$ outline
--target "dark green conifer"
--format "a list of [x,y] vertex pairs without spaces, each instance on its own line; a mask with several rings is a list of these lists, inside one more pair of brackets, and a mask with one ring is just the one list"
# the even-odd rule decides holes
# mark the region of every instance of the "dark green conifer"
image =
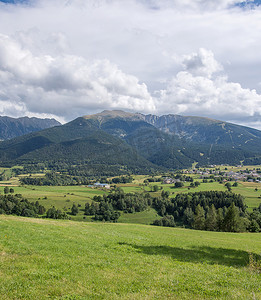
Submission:
[[216,210],[214,205],[213,203],[207,213],[206,217],[205,226],[206,230],[212,231],[216,231],[217,229],[217,215]]
[[205,226],[205,211],[203,207],[202,207],[198,204],[196,208],[194,217],[193,228],[200,230],[204,230]]

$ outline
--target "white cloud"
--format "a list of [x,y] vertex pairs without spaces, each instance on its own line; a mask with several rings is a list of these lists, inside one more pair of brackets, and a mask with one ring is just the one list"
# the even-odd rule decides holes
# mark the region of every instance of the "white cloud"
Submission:
[[[82,0],[33,0],[30,5],[0,5],[0,85],[0,99],[2,103],[0,113],[21,115],[25,114],[51,114],[70,120],[76,116],[105,109],[127,109],[133,111],[194,114],[230,120],[252,124],[257,121],[260,115],[259,109],[261,68],[260,53],[261,9],[243,10],[232,6],[238,1],[228,0]],[[163,90],[159,98],[159,90]]]
[[183,58],[182,64],[185,69],[189,72],[194,75],[205,76],[209,78],[211,78],[213,73],[215,73],[222,70],[223,69],[221,65],[215,60],[214,55],[212,52],[207,50],[203,48],[200,48],[198,52],[199,53],[193,53],[189,55],[184,55]]
[[16,101],[16,105],[13,110],[18,112],[22,111],[27,112],[46,113],[56,115],[61,117],[70,118],[85,114],[90,110],[117,108],[141,111],[153,111],[155,108],[152,97],[150,95],[145,84],[141,84],[136,77],[124,73],[115,65],[106,60],[96,60],[88,61],[81,57],[70,55],[62,55],[54,57],[49,55],[34,56],[28,49],[22,48],[21,44],[5,35],[0,35],[0,83],[1,91],[0,100],[5,101]]
[[[223,9],[231,6],[234,4],[240,2],[237,0],[218,0],[220,1],[212,0],[136,0],[138,1],[125,0],[124,3],[128,5],[128,6],[134,3],[141,4],[152,9],[170,9],[168,8],[183,9],[181,10],[188,9],[194,10],[197,9]],[[123,2],[121,0],[88,0],[90,1],[82,0],[70,0],[64,1],[62,0],[57,2],[62,4],[66,3],[67,6],[72,6],[77,5],[81,7],[93,7],[97,8],[107,4],[111,5]]]
[[[161,91],[160,103],[157,107],[162,107],[164,111],[168,110],[173,112],[178,113],[202,116],[211,116],[220,119],[239,122],[246,125],[246,117],[248,117],[248,121],[252,123],[261,121],[261,96],[255,90],[245,89],[238,83],[229,82],[227,77],[223,75],[212,76],[215,72],[220,70],[221,66],[215,60],[212,52],[205,49],[200,49],[198,53],[193,53],[192,55],[184,56],[184,66],[186,70],[178,73],[169,83],[167,89]],[[239,120],[244,120],[243,122]]]

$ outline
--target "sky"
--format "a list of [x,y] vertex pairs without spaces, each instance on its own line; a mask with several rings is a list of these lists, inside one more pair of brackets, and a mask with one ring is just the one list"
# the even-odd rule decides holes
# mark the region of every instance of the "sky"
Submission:
[[0,1],[0,114],[15,117],[27,116],[46,117],[53,117],[62,122],[67,122],[77,117],[102,111],[116,109],[155,115],[172,114],[202,116],[240,124],[261,129],[261,0],[249,1],[227,0],[37,0],[9,1]]

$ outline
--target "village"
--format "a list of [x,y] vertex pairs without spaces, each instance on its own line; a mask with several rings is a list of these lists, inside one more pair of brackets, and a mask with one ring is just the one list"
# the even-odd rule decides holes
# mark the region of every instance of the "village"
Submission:
[[[233,167],[226,166],[221,169],[220,166],[211,165],[209,168],[201,168],[203,169],[197,168],[187,169],[182,171],[182,174],[188,176],[193,175],[194,178],[205,180],[222,181],[222,182],[233,181],[254,182],[258,183],[261,182],[261,168],[244,169],[239,166],[235,167],[235,171],[232,170]],[[181,181],[180,178],[176,178],[176,175],[174,179],[169,177],[163,179],[163,184],[174,184]]]
[[[260,182],[261,180],[261,170],[258,168],[248,169],[241,169],[236,171],[232,171],[229,167],[230,171],[226,166],[222,171],[219,167],[213,166],[210,167],[212,168],[186,170],[185,169],[184,174],[198,174],[200,179],[211,179],[222,178],[224,182],[225,181],[241,181],[256,182]],[[237,169],[241,167],[243,166],[237,166]]]

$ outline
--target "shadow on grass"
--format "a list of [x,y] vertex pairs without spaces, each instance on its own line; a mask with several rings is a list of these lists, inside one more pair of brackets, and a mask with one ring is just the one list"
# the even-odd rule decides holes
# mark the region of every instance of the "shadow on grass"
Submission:
[[[230,266],[245,266],[249,265],[249,253],[245,251],[240,250],[220,248],[203,246],[195,246],[189,249],[183,248],[174,247],[166,246],[141,246],[133,244],[123,243],[118,243],[123,246],[127,246],[131,247],[139,252],[149,255],[157,255],[170,256],[174,260],[185,262],[199,263],[216,264]],[[261,258],[261,256],[258,256],[259,261]]]

